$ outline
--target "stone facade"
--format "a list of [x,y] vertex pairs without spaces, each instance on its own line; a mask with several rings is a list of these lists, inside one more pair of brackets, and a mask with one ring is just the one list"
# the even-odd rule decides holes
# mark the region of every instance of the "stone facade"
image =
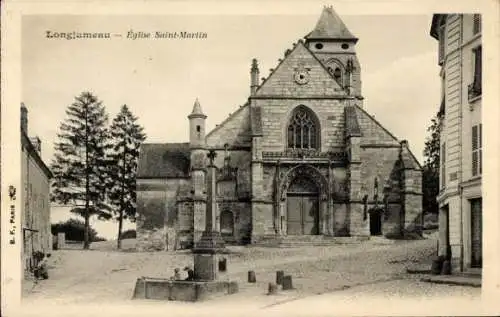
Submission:
[[[267,78],[260,80],[257,60],[252,61],[250,83],[250,95],[246,103],[213,130],[205,135],[205,116],[197,99],[189,118],[190,124],[190,142],[177,144],[144,144],[140,152],[138,175],[138,249],[165,249],[181,247],[179,240],[196,241],[204,227],[204,215],[207,194],[206,155],[209,149],[216,151],[217,181],[217,227],[228,242],[239,243],[258,243],[264,239],[289,235],[359,236],[382,235],[401,235],[406,230],[419,232],[421,213],[421,167],[409,150],[407,141],[400,141],[363,109],[363,98],[361,92],[361,72],[355,49],[358,39],[353,36],[332,8],[326,7],[314,30],[284,53],[284,57]],[[175,237],[171,243],[168,237],[170,231]]]
[[442,95],[440,111],[442,122],[440,142],[441,149],[440,180],[440,192],[437,199],[440,207],[439,220],[440,235],[439,242],[439,255],[448,255],[447,249],[451,249],[452,271],[463,271],[482,267],[482,154],[482,122],[481,117],[482,63],[481,14],[442,14],[434,15],[431,28],[431,34],[439,43],[438,62],[441,67]]
[[22,247],[23,267],[24,273],[36,264],[32,254],[37,251],[48,253],[52,250],[52,241],[50,211],[50,197],[49,197],[51,173],[41,158],[41,142],[38,137],[32,138],[28,138],[28,111],[24,104],[21,107],[21,142],[22,146],[21,169],[21,177],[23,193],[22,220],[22,230],[23,242]]

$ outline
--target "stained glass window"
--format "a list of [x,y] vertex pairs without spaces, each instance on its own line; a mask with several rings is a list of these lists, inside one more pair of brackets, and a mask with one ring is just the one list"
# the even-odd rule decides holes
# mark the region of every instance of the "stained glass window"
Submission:
[[307,109],[303,108],[298,108],[295,112],[292,117],[288,126],[288,148],[305,149],[313,149],[318,147],[317,133],[318,131],[314,120],[311,113]]

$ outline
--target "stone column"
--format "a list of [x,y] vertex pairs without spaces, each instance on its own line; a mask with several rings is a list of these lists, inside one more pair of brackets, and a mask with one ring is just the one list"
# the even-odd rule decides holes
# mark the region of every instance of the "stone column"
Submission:
[[217,230],[216,222],[215,220],[217,207],[215,197],[215,172],[216,168],[214,164],[214,160],[216,155],[215,151],[211,150],[208,155],[209,160],[210,158],[209,173],[208,200],[206,216],[205,229],[200,240],[193,249],[194,257],[194,270],[196,279],[208,281],[217,279],[218,269],[217,265],[218,261],[218,255],[225,247],[224,242],[220,234]]

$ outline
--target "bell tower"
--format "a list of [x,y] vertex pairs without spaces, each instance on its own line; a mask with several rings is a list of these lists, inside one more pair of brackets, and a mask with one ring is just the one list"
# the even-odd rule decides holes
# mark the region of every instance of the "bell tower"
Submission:
[[[319,19],[313,31],[305,36],[305,44],[309,49],[324,65],[347,94],[357,99],[362,100],[360,71],[360,65],[356,54],[355,47],[358,40],[348,29],[344,23],[331,6],[325,6]],[[356,103],[361,105],[361,101]]]

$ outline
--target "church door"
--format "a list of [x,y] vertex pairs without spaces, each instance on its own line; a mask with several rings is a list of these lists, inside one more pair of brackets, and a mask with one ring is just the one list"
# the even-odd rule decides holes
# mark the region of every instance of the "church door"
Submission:
[[315,235],[319,234],[319,206],[318,191],[315,183],[309,179],[299,179],[293,181],[289,188],[287,198],[287,235]]
[[382,234],[382,214],[380,210],[376,209],[370,212],[370,234],[374,236],[378,236]]

